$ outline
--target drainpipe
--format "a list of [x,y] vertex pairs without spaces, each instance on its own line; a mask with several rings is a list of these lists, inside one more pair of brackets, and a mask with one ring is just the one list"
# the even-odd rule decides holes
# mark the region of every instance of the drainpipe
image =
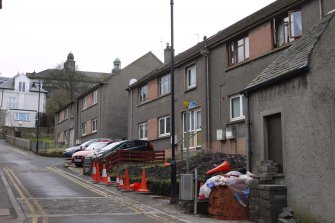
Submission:
[[322,0],[319,0],[319,5],[320,19],[324,18],[323,17],[323,5]]
[[209,70],[209,50],[207,49],[203,50],[201,50],[201,55],[202,55],[206,58],[205,61],[205,68],[206,86],[206,126],[207,140],[206,145],[207,143],[207,148],[210,148],[211,137],[210,130],[210,102],[209,104],[210,96],[210,89]]
[[248,93],[245,93],[244,95],[246,99],[247,105],[247,115],[246,119],[247,127],[247,150],[248,155],[247,159],[248,165],[248,169],[251,173],[252,171],[252,159],[251,140],[251,128],[250,111],[250,104],[249,100]]
[[132,89],[129,89],[130,95],[130,117],[129,121],[130,119],[130,123],[129,128],[130,126],[129,135],[129,139],[132,139],[133,123],[133,94]]

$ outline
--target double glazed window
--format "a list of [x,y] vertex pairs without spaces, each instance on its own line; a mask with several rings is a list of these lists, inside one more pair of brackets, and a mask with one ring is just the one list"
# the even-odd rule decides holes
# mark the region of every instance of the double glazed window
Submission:
[[146,102],[148,99],[148,85],[144,85],[140,87],[139,90],[139,102],[140,104]]
[[231,42],[229,45],[228,56],[229,54],[229,65],[232,65],[243,62],[249,58],[249,37],[247,36],[245,37],[240,39],[236,41]]
[[16,112],[16,116],[15,120],[18,121],[29,121],[29,114],[28,113],[24,113],[18,112],[17,114]]
[[92,122],[92,132],[91,130],[92,133],[97,132],[97,119],[93,119]]
[[93,92],[93,104],[97,104],[98,100],[98,91],[97,90]]
[[139,124],[139,139],[147,139],[148,135],[148,123],[146,122]]
[[65,109],[64,112],[64,120],[67,119],[68,119],[68,109]]
[[83,99],[83,110],[87,108],[88,106],[88,98],[86,95]]
[[159,136],[165,136],[170,135],[170,116],[165,116],[167,117],[163,117],[159,119]]
[[14,97],[9,97],[9,102],[8,103],[9,107],[8,105],[9,109],[15,109],[16,107],[16,98]]
[[274,37],[275,41],[275,46],[279,47],[290,42],[295,40],[295,39],[301,37],[302,33],[302,32],[301,11],[292,11],[287,14],[289,15],[278,19],[275,19],[274,26],[275,33]]
[[87,134],[87,128],[86,130],[87,126],[87,125],[88,124],[84,123],[82,125],[82,133],[81,131],[82,135],[83,136]]
[[21,82],[20,80],[19,85],[19,92],[25,92],[25,82]]
[[[201,122],[201,110],[191,110],[188,115],[185,113],[183,113],[183,128],[184,138],[183,142],[185,143],[186,135],[186,129],[190,130],[189,131],[189,147],[190,149],[194,149],[197,147],[201,147],[202,143],[202,139]],[[185,145],[182,146],[185,148]]]
[[244,96],[242,95],[235,95],[237,96],[232,96],[230,99],[230,120],[232,121],[236,120],[243,119],[245,118],[243,106],[243,100]]
[[164,95],[170,93],[170,74],[166,75],[165,75],[160,78],[159,79],[159,95]]
[[186,90],[189,89],[196,87],[196,69],[195,65],[192,66],[186,69]]

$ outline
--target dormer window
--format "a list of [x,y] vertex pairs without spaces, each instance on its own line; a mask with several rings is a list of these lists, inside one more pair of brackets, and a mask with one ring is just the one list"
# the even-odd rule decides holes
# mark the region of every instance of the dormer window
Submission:
[[20,80],[19,85],[19,92],[25,92],[25,82],[21,82]]

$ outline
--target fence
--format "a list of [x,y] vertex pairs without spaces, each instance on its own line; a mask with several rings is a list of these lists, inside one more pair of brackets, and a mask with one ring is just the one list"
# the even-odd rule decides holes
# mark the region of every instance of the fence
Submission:
[[[29,151],[33,151],[36,152],[36,150],[37,142],[31,141],[24,139],[6,135],[6,140],[9,144]],[[39,151],[44,150],[46,150],[50,148],[58,148],[59,146],[58,144],[52,143],[48,143],[40,141],[38,144]]]
[[165,162],[165,151],[133,151],[121,150],[114,153],[110,156],[104,159],[104,161],[106,164],[106,169],[110,170],[111,169],[117,165],[124,162],[143,162],[148,163]]

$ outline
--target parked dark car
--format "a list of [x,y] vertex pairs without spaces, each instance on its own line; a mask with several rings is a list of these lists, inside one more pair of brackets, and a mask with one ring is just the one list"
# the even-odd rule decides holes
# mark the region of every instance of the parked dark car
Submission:
[[90,173],[93,160],[100,163],[107,159],[111,156],[117,151],[123,150],[132,151],[154,151],[154,148],[150,142],[146,140],[125,140],[117,143],[113,143],[107,146],[92,156],[89,156],[85,158],[83,166],[83,173],[86,174]]

